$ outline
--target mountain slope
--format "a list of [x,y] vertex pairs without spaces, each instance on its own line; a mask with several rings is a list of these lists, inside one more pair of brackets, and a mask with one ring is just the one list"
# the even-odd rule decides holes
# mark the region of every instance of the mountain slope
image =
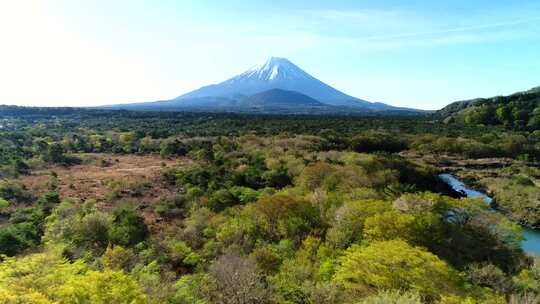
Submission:
[[222,111],[227,108],[236,106],[238,102],[237,100],[225,97],[197,97],[199,98],[181,99],[165,100],[150,102],[145,102],[125,104],[117,104],[98,107],[105,109],[145,110],[152,111],[166,111],[187,110],[210,111],[215,110]]
[[128,107],[121,105],[110,106],[105,108],[118,108],[134,110],[150,110],[161,111],[180,110],[213,112],[211,111],[224,112],[278,113],[298,114],[307,113],[343,112],[341,108],[324,104],[306,95],[297,92],[278,89],[273,89],[249,96],[246,96],[235,99],[223,97],[200,97],[177,100],[170,100],[146,103],[129,104]]
[[240,101],[242,105],[255,106],[266,106],[270,105],[292,107],[317,107],[326,106],[326,105],[308,96],[294,91],[290,91],[278,89],[273,89],[250,96]]
[[260,112],[283,113],[308,113],[330,111],[332,107],[322,103],[306,95],[297,92],[278,89],[272,89],[243,98],[235,105],[238,111]]

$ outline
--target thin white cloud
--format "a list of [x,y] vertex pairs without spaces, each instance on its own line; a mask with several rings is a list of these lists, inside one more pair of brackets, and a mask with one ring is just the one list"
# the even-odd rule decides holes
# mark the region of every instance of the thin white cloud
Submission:
[[316,10],[298,11],[284,18],[301,22],[299,29],[307,35],[320,37],[321,44],[336,41],[348,44],[359,44],[364,51],[388,49],[394,49],[402,47],[422,47],[439,46],[451,44],[478,43],[489,41],[532,38],[537,37],[540,30],[540,11],[520,9],[502,12],[495,11],[472,14],[465,16],[447,16],[443,17],[404,10],[359,9],[361,10]]
[[520,25],[530,23],[540,22],[540,17],[538,18],[519,20],[507,21],[488,24],[484,24],[461,27],[451,28],[441,30],[407,33],[401,33],[397,34],[389,35],[376,36],[366,37],[366,39],[377,40],[386,39],[403,38],[407,38],[427,36],[440,35],[457,33],[468,32],[476,32],[480,30],[492,29],[497,28]]

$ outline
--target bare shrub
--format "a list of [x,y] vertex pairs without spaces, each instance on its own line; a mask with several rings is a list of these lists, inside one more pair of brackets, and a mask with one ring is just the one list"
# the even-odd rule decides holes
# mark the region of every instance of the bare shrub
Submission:
[[209,269],[209,273],[212,278],[212,285],[209,292],[209,297],[212,303],[223,304],[259,304],[268,303],[271,295],[270,288],[266,281],[254,262],[249,258],[230,253],[221,256],[213,262]]

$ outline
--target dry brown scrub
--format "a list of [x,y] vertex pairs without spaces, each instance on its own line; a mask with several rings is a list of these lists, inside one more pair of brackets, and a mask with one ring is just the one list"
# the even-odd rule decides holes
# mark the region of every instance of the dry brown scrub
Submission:
[[[157,155],[148,155],[144,156],[134,155],[90,154],[81,154],[77,156],[83,160],[82,164],[69,167],[53,166],[44,169],[36,170],[29,176],[23,177],[22,181],[28,190],[37,195],[41,194],[51,189],[51,185],[56,184],[56,189],[63,199],[73,198],[82,202],[92,198],[97,201],[100,208],[107,209],[112,207],[117,203],[124,200],[134,203],[138,208],[143,209],[148,224],[155,223],[156,219],[150,207],[146,208],[163,198],[174,195],[175,189],[165,184],[161,177],[160,173],[163,168],[189,164],[190,160],[186,158],[164,159]],[[129,188],[143,185],[138,193],[130,192]],[[54,171],[56,178],[52,176]]]

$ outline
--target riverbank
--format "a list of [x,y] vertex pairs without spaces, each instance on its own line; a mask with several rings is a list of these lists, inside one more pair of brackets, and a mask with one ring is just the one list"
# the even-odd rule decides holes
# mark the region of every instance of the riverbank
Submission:
[[505,158],[466,159],[455,155],[437,154],[422,154],[411,152],[405,152],[400,155],[419,164],[435,167],[441,173],[449,173],[465,183],[468,188],[487,194],[493,199],[492,206],[512,220],[528,228],[535,229],[540,229],[540,173],[539,164]]
[[[456,178],[450,174],[445,173],[438,176],[449,185],[456,191],[464,194],[464,196],[471,198],[481,198],[489,205],[493,207],[494,200],[486,194],[476,190],[470,188],[463,182]],[[522,249],[529,254],[532,255],[540,256],[540,231],[532,229],[528,227],[523,227],[523,233],[524,239],[521,243]]]

